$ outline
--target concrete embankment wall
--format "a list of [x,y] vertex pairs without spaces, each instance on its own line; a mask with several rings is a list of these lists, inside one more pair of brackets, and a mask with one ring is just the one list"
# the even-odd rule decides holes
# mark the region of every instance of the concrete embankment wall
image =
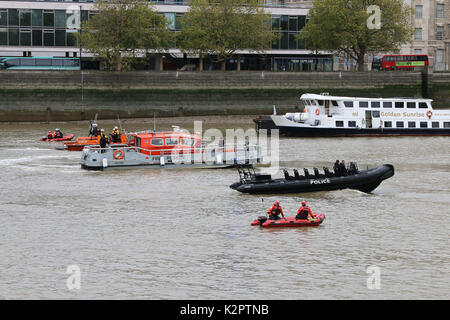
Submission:
[[313,93],[328,92],[332,95],[338,95],[372,97],[419,97],[426,94],[435,100],[434,106],[443,108],[450,107],[450,74],[429,74],[426,82],[420,72],[358,72],[306,73],[240,72],[136,72],[116,73],[96,71],[64,72],[22,71],[0,71],[0,121],[49,121],[90,119],[98,112],[98,119],[146,117],[159,116],[187,116],[271,113],[275,104],[279,112],[292,111],[299,107],[298,98],[302,93],[309,92]]

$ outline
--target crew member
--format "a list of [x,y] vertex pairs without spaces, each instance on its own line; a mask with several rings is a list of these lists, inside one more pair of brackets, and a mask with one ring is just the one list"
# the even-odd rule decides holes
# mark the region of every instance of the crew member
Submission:
[[120,142],[120,132],[117,126],[115,127],[114,127],[110,136],[111,136],[112,143],[113,142]]
[[333,168],[335,175],[335,176],[339,176],[341,175],[340,172],[340,165],[339,160],[335,160],[337,161],[335,162]]
[[298,209],[297,214],[295,218],[298,219],[303,219],[314,218],[314,216],[309,206],[306,206],[306,201],[302,201],[301,203],[301,207]]
[[342,160],[339,166],[340,166],[340,174],[343,176],[347,176],[348,174],[348,173],[345,162],[346,161]]
[[276,220],[280,219],[279,215],[281,214],[282,217],[285,218],[283,212],[282,208],[279,201],[276,201],[268,211],[270,220]]
[[48,141],[49,140],[53,139],[53,133],[50,131],[48,131],[47,136]]
[[96,123],[92,123],[90,130],[89,135],[90,136],[96,137],[100,135],[101,131],[99,129],[97,124]]
[[59,130],[61,129],[57,128],[55,129],[54,138],[63,138],[63,133]]
[[102,129],[101,128],[99,137],[100,137],[99,141],[101,149],[101,153],[104,153],[105,151],[104,149],[106,148],[108,141],[108,139],[104,133],[104,129]]

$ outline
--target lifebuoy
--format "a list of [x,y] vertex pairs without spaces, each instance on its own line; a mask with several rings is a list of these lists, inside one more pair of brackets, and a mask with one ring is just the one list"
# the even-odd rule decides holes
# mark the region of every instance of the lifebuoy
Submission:
[[123,159],[124,155],[124,152],[121,150],[117,150],[115,151],[114,151],[113,155],[114,159],[119,160]]
[[315,111],[315,114],[318,115],[320,114],[320,110],[318,107]]
[[432,115],[432,111],[430,110],[428,110],[426,114],[429,119],[431,119]]

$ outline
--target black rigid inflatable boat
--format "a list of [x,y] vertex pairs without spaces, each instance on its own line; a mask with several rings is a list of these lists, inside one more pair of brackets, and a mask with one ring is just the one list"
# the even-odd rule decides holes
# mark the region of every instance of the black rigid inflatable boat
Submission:
[[360,171],[354,163],[345,174],[331,172],[324,166],[324,173],[319,173],[318,169],[314,167],[314,174],[310,174],[308,170],[304,168],[304,175],[300,175],[296,169],[294,169],[294,176],[290,175],[287,170],[284,170],[285,178],[272,179],[271,175],[261,174],[255,173],[253,166],[249,165],[245,166],[240,166],[238,170],[240,177],[240,181],[233,184],[229,187],[243,193],[255,194],[286,193],[301,193],[306,192],[329,191],[345,189],[353,189],[369,193],[379,186],[382,181],[394,176],[394,167],[390,164],[385,164],[371,169]]

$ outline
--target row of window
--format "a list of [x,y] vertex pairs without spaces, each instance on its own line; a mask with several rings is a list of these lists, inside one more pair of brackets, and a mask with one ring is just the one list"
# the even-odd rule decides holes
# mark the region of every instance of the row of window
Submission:
[[[441,19],[445,18],[444,17],[444,4],[438,3],[436,5],[436,18]],[[418,19],[422,19],[423,13],[423,5],[416,5],[415,8],[415,18]]]
[[[436,29],[436,40],[443,40],[444,38],[444,26],[437,26]],[[423,35],[423,31],[422,28],[415,28],[414,36],[414,40],[421,41],[419,40],[423,40],[422,33]]]
[[[379,107],[388,108],[392,108],[393,106],[396,108],[405,108],[405,104],[407,108],[424,108],[424,109],[428,108],[428,106],[426,102],[409,102],[399,101],[395,102],[385,101],[381,103],[380,101],[359,101],[359,107],[362,108],[381,108]],[[345,107],[352,108],[357,105],[353,103],[357,101],[344,101],[344,103]]]
[[[44,27],[67,28],[78,28],[76,19],[77,17],[76,13],[69,10],[54,10],[32,9],[0,9],[0,27]],[[82,9],[80,18],[82,22],[86,21],[95,13]]]
[[[431,121],[431,128],[450,128],[450,122],[445,122],[441,123],[437,121],[433,121],[432,123]],[[414,128],[418,127],[415,125],[417,125],[416,121],[407,121],[406,124],[408,128]],[[429,123],[426,121],[421,121],[418,125],[419,128],[429,128]],[[395,122],[396,128],[405,128],[405,122],[403,121],[397,121]],[[392,128],[393,126],[393,122],[391,121],[384,121],[383,123],[383,127],[388,128]],[[348,121],[348,127],[352,128],[357,127],[356,122],[357,121]],[[339,120],[337,121],[336,122],[336,127],[344,127],[344,121]]]
[[0,28],[0,45],[23,46],[63,46],[75,47],[77,44],[75,33],[66,31],[65,29],[27,29],[12,29]]
[[[150,140],[150,144],[154,146],[163,146],[165,141],[165,145],[170,146],[178,145],[179,143],[184,146],[193,146],[195,142],[195,140],[191,139],[187,139],[181,138],[180,141],[176,138],[164,138],[166,139],[160,138],[154,138]],[[147,139],[143,141],[147,145],[149,141]]]

